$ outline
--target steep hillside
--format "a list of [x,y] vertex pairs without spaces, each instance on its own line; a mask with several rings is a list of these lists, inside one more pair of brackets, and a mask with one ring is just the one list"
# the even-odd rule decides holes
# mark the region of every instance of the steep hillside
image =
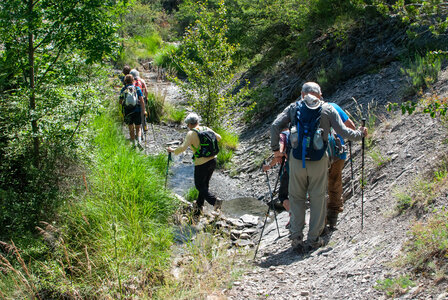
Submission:
[[[253,270],[247,273],[228,293],[230,299],[373,299],[384,297],[384,293],[373,287],[387,278],[396,278],[407,270],[393,267],[392,262],[400,253],[408,237],[409,230],[416,221],[424,221],[436,210],[448,205],[446,186],[442,186],[434,201],[400,214],[397,211],[397,191],[409,191],[417,185],[415,180],[434,173],[445,162],[447,129],[438,119],[432,119],[426,114],[401,115],[401,112],[387,114],[381,106],[388,102],[400,100],[397,93],[403,88],[404,79],[399,74],[397,64],[392,64],[375,74],[367,74],[355,77],[338,87],[336,92],[326,97],[327,101],[334,101],[355,115],[356,105],[350,98],[354,96],[367,114],[367,106],[372,100],[378,103],[378,110],[369,112],[377,117],[377,123],[371,132],[372,145],[366,152],[365,174],[367,181],[364,196],[364,228],[361,232],[361,196],[360,187],[361,157],[360,144],[355,143],[353,148],[355,181],[355,195],[350,194],[350,168],[347,162],[344,171],[345,210],[340,217],[337,231],[326,237],[328,244],[310,255],[302,256],[292,252],[285,227],[288,217],[285,211],[278,217],[282,236],[278,241],[275,223],[271,224],[262,240],[261,250]],[[254,194],[265,191],[263,176],[255,166],[258,157],[269,153],[269,125],[274,115],[256,129],[244,132],[241,149],[236,163],[243,172],[240,179],[256,182],[249,185]],[[415,275],[413,279],[416,285],[403,287],[404,299],[446,298],[447,284],[443,280],[435,286],[430,277]],[[434,88],[439,97],[447,97],[448,69],[444,70]],[[275,169],[271,177],[275,177]]]

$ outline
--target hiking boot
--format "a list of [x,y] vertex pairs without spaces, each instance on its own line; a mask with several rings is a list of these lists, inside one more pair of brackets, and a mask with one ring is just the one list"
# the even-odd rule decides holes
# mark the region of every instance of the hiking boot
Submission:
[[223,200],[221,200],[217,199],[213,207],[214,207],[215,212],[216,211],[220,210],[222,206]]
[[320,237],[319,237],[314,240],[311,241],[309,240],[306,241],[305,246],[307,252],[310,252],[319,248],[325,245],[325,241]]
[[303,239],[299,238],[295,239],[292,239],[291,241],[291,245],[294,251],[295,251],[301,254],[302,253],[304,253],[305,247],[305,243],[304,245]]
[[198,207],[197,203],[194,203],[193,206],[192,213],[193,217],[199,217],[202,213],[202,207]]
[[338,218],[338,212],[333,210],[328,210],[327,215],[327,223],[329,227],[330,230],[336,230],[336,226]]

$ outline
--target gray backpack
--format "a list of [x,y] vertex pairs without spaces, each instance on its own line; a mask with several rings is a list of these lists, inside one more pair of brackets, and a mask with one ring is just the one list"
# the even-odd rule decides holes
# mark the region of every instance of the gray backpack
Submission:
[[122,93],[123,102],[123,106],[127,108],[134,108],[137,104],[138,102],[137,89],[135,86],[131,85],[131,86],[126,87]]

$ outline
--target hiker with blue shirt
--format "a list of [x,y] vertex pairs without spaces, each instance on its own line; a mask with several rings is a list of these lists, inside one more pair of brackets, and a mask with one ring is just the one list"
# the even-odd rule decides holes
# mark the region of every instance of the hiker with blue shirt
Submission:
[[[125,86],[121,89],[120,93],[119,102],[123,107],[124,115],[124,122],[128,125],[131,143],[135,146],[142,148],[141,144],[142,138],[141,134],[142,114],[142,110],[146,116],[145,103],[143,99],[143,95],[141,89],[133,84],[134,82],[134,77],[129,74],[124,77],[124,82]],[[137,135],[137,142],[134,140]]]
[[[290,237],[292,248],[301,253],[323,246],[324,243],[320,236],[324,229],[326,216],[326,196],[328,180],[328,158],[326,150],[331,127],[344,138],[356,141],[367,135],[367,128],[361,127],[357,130],[353,130],[345,126],[335,108],[322,100],[321,87],[315,82],[306,82],[302,88],[301,99],[285,108],[277,117],[271,125],[271,148],[274,152],[274,158],[280,161],[284,155],[279,150],[279,135],[282,129],[292,123],[290,137],[292,148],[289,155],[289,194],[291,218],[290,223]],[[310,200],[310,216],[308,236],[306,242],[303,241],[303,231],[305,224],[305,217],[307,194],[308,192]]]
[[[342,173],[347,155],[346,151],[340,150],[340,154],[335,157],[331,163],[329,170],[328,179],[328,194],[329,196],[327,206],[327,224],[330,230],[334,230],[337,222],[338,216],[343,210],[343,205],[344,201],[342,197],[343,190],[342,183]],[[345,126],[351,129],[355,130],[356,128],[353,122],[340,106],[335,103],[328,103],[335,108]],[[338,133],[335,138],[338,138],[341,144],[341,146],[344,150],[345,146],[344,139]]]

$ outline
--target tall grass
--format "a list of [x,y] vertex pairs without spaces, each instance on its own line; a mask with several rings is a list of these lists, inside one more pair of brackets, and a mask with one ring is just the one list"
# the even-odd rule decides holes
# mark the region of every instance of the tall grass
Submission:
[[109,114],[103,114],[97,118],[92,125],[93,149],[91,154],[90,173],[87,177],[84,191],[73,195],[71,199],[67,199],[65,209],[61,211],[59,221],[54,224],[45,223],[38,228],[47,249],[24,259],[15,254],[14,245],[4,244],[3,248],[13,249],[8,258],[1,257],[3,269],[7,266],[6,272],[0,273],[0,289],[9,295],[4,296],[24,295],[29,298],[39,294],[41,299],[66,297],[77,298],[110,298],[137,297],[150,298],[154,286],[161,283],[163,279],[160,275],[169,265],[170,247],[172,243],[172,235],[168,223],[176,204],[163,187],[166,159],[164,155],[147,157],[133,150],[128,144],[122,134],[118,124]]
[[214,130],[221,136],[221,140],[219,142],[220,151],[217,156],[217,163],[219,168],[230,169],[231,165],[231,159],[233,158],[234,152],[238,146],[238,139],[239,141],[238,135],[223,128],[215,128]]

